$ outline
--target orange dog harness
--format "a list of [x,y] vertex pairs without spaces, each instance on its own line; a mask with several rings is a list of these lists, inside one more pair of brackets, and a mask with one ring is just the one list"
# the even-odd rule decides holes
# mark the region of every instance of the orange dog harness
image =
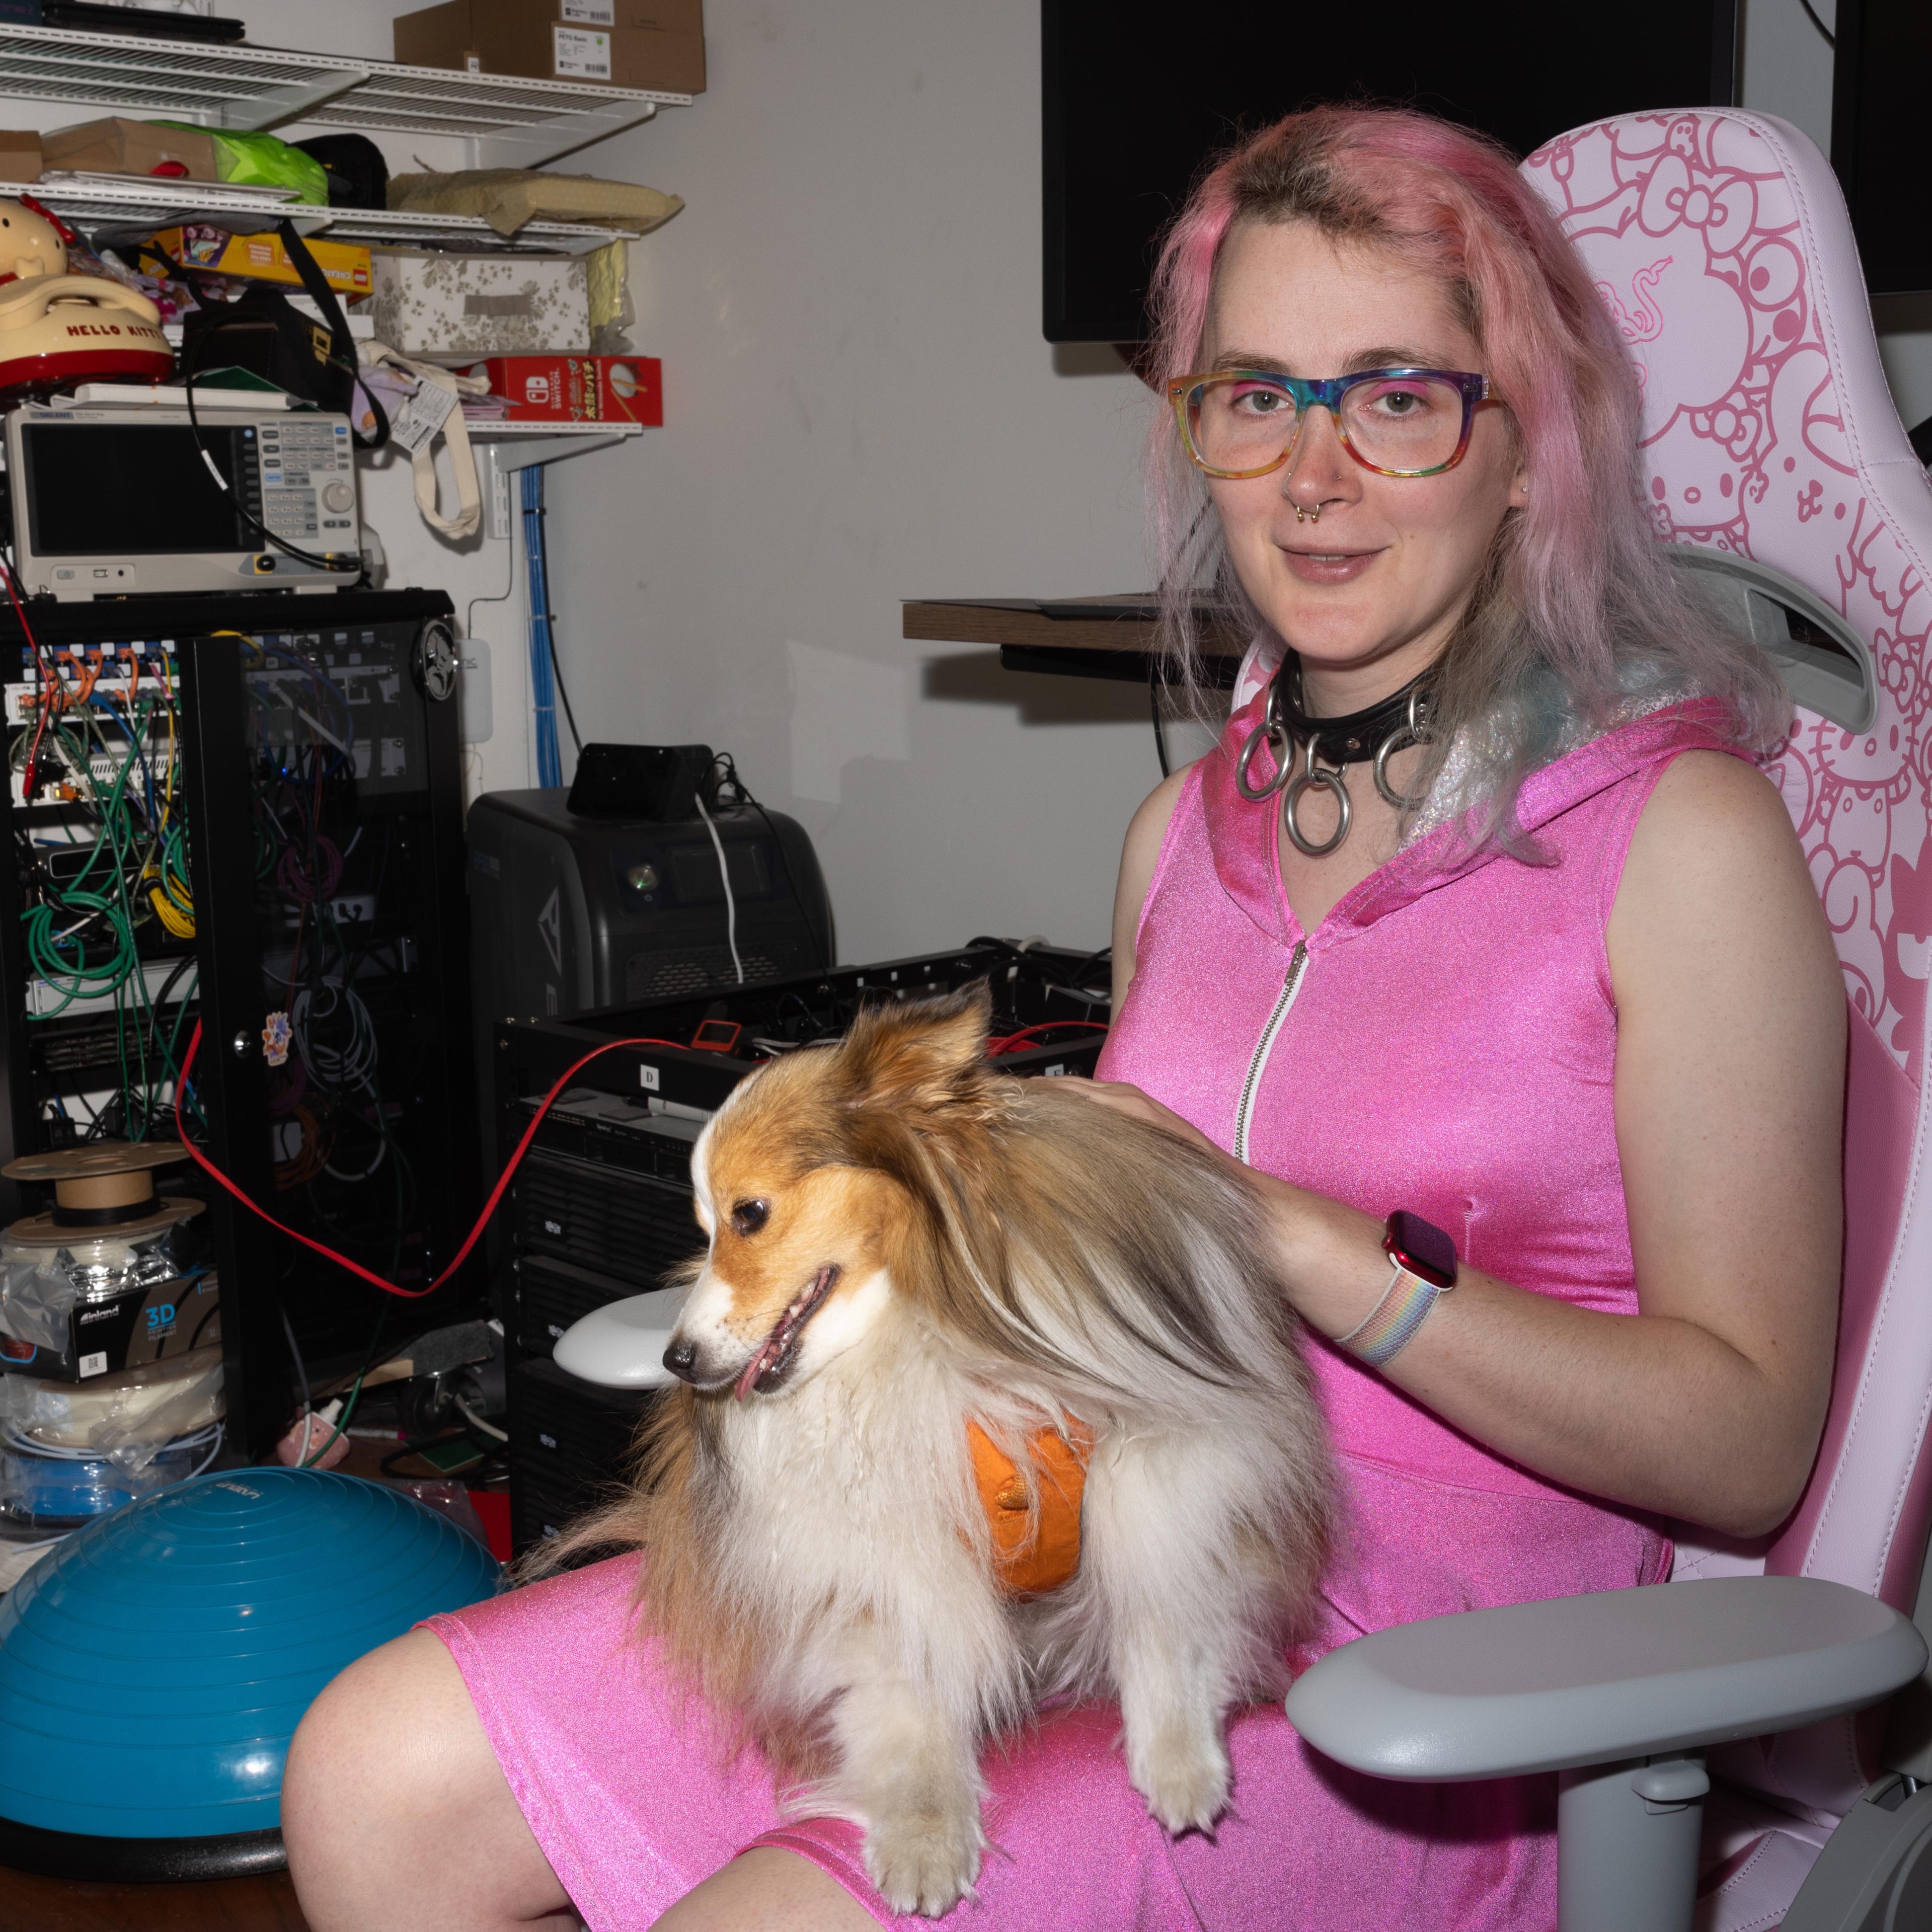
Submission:
[[975,1480],[991,1532],[996,1574],[1006,1591],[1018,1597],[1030,1597],[1049,1592],[1069,1581],[1077,1571],[1080,1556],[1082,1502],[1086,1468],[1092,1450],[1092,1432],[1070,1416],[1060,1431],[1042,1428],[1028,1444],[1039,1477],[1037,1496],[1030,1500],[1017,1466],[1000,1450],[976,1423],[968,1420],[968,1436]]

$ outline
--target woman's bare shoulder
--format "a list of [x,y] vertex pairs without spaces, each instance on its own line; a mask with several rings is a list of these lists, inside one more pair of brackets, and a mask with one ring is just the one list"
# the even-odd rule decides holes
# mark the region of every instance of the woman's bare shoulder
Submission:
[[1190,764],[1173,772],[1137,808],[1126,832],[1118,881],[1112,922],[1113,969],[1116,1006],[1124,998],[1135,968],[1135,943],[1140,916],[1178,802],[1193,766]]
[[1728,753],[1700,751],[1676,758],[1658,780],[1630,841],[1609,932],[1613,980],[1670,975],[1694,958],[1718,986],[1757,977],[1815,986],[1821,997],[1840,999],[1834,948],[1807,861],[1778,790],[1748,761]]
[[1128,829],[1126,850],[1131,853],[1144,848],[1156,857],[1181,793],[1195,766],[1192,764],[1180,767],[1163,779],[1136,809]]
[[1640,818],[1626,865],[1642,884],[1694,886],[1741,870],[1761,884],[1767,872],[1792,884],[1803,878],[1807,895],[1814,897],[1800,847],[1784,804],[1775,786],[1753,763],[1729,752],[1699,750],[1675,758],[1660,777]]

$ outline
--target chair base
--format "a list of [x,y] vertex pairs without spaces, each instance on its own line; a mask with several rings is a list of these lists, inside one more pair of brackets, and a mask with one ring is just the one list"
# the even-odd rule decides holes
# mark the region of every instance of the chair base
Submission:
[[1832,1834],[1783,1922],[1783,1932],[1910,1932],[1910,1928],[1932,1925],[1932,1787],[1891,1774],[1870,1786]]

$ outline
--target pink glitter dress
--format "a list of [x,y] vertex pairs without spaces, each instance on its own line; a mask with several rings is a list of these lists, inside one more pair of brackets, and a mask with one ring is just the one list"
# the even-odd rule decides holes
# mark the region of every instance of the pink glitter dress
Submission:
[[[1527,782],[1519,817],[1556,864],[1530,865],[1493,854],[1447,868],[1448,832],[1426,836],[1348,895],[1313,934],[1302,933],[1280,888],[1273,808],[1243,803],[1232,788],[1232,758],[1257,712],[1250,705],[1183,787],[1142,916],[1136,979],[1106,1048],[1102,1076],[1135,1082],[1253,1164],[1378,1215],[1406,1205],[1451,1232],[1466,1262],[1520,1286],[1600,1310],[1634,1312],[1636,1301],[1612,1110],[1616,1027],[1604,936],[1633,828],[1665,765],[1687,749],[1728,749],[1716,707],[1695,702],[1662,710],[1562,758]],[[1064,1709],[988,1762],[990,1852],[977,1890],[946,1922],[1011,1932],[1282,1928],[1315,1932],[1540,1932],[1555,1924],[1554,1780],[1439,1786],[1392,1784],[1349,1774],[1303,1744],[1276,1706],[1233,1720],[1234,1808],[1213,1836],[1168,1840],[1128,1786],[1110,1709]],[[705,1712],[683,1701],[644,1633],[628,1623],[637,1558],[615,1559],[430,1622],[454,1654],[524,1815],[592,1932],[632,1932],[752,1844],[785,1845],[830,1872],[884,1924],[900,1924],[866,1881],[856,1829],[836,1820],[784,1821],[770,1771],[752,1754],[728,1761]],[[1553,1486],[1485,1450],[1347,1357],[1316,1341],[1311,1349],[1343,1471],[1347,1520],[1324,1588],[1324,1648],[1398,1622],[1496,1604],[1661,1580],[1670,1546],[1652,1525]]]

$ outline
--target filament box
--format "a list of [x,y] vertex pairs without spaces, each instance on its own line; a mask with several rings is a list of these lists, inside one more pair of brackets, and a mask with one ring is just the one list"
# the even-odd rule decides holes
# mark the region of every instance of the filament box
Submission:
[[179,1356],[220,1340],[218,1276],[209,1270],[129,1288],[99,1299],[82,1299],[67,1311],[68,1345],[56,1351],[0,1331],[0,1370],[46,1381],[79,1382]]

